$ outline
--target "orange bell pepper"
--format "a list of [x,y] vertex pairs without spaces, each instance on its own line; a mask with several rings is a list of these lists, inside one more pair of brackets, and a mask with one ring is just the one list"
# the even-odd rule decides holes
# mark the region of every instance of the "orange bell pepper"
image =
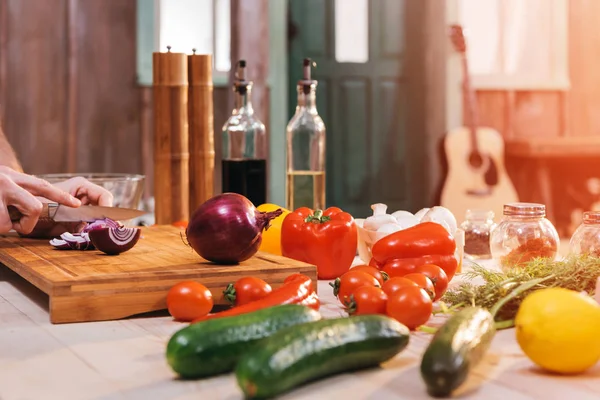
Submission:
[[414,272],[417,267],[427,264],[435,264],[445,271],[449,280],[455,275],[458,264],[455,254],[456,246],[455,240],[445,228],[439,224],[431,222],[424,222],[407,229],[395,232],[377,241],[372,249],[372,258],[370,265],[377,266],[391,277],[404,275]]
[[314,211],[306,207],[301,207],[286,216],[282,224],[281,248],[283,256],[318,266],[317,267],[318,279],[335,279],[349,270],[357,251],[357,228],[353,217],[349,214],[336,207],[330,207],[324,211],[318,210]]

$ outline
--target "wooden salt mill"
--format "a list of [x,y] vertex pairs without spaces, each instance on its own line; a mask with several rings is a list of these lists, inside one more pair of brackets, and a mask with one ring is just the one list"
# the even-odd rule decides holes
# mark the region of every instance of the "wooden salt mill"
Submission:
[[203,203],[214,195],[214,168],[215,158],[214,135],[213,98],[212,55],[196,54],[196,49],[193,49],[193,55],[188,56],[189,90],[189,148],[190,152],[189,175],[189,194],[190,198],[189,202],[190,216]]
[[188,86],[187,53],[171,53],[168,45],[168,53],[154,52],[153,57],[154,163],[155,224],[171,224],[178,221],[189,221],[189,143],[188,120]]

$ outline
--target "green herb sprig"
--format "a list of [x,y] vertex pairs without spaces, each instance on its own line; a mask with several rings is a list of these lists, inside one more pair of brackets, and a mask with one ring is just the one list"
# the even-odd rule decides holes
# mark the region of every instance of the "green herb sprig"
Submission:
[[464,282],[454,289],[448,290],[441,301],[452,306],[469,305],[479,306],[490,310],[494,309],[496,321],[506,328],[511,327],[519,307],[524,298],[533,291],[545,288],[560,287],[577,291],[584,291],[591,295],[594,293],[597,280],[600,275],[600,258],[587,255],[572,255],[562,260],[556,261],[540,258],[535,259],[521,266],[509,269],[505,272],[492,271],[476,264],[468,271],[463,276],[469,280],[482,279],[484,284]]

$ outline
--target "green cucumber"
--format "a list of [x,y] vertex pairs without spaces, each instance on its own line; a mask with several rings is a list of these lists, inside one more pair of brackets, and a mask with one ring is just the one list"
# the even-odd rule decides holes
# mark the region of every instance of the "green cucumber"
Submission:
[[319,312],[304,306],[293,304],[271,307],[250,313],[237,316],[219,318],[193,324],[178,331],[171,337],[167,345],[166,352],[167,361],[171,368],[182,378],[189,379],[208,377],[232,371],[241,355],[259,341],[282,329],[307,322],[320,320],[321,316]]
[[348,318],[327,319],[303,324],[282,330],[264,340],[241,358],[235,370],[237,382],[247,398],[269,398],[279,395],[305,383],[342,372],[376,366],[390,359],[400,352],[408,345],[410,330],[394,319],[380,315],[362,315]]
[[467,307],[452,315],[440,329],[434,335],[423,356],[420,368],[422,378],[426,385],[428,394],[435,397],[448,397],[465,381],[469,373],[481,360],[488,349],[494,337],[496,330],[492,314],[483,308],[475,307]]

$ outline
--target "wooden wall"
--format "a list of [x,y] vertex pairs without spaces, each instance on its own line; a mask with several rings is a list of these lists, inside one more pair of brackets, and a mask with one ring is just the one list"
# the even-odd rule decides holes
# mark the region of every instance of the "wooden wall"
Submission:
[[[0,0],[0,109],[4,130],[28,173],[85,172],[146,173],[150,192],[152,179],[152,108],[151,89],[137,86],[136,78],[136,0]],[[218,87],[214,90],[215,104],[215,129],[217,136],[230,111],[227,106],[228,88]]]
[[[508,93],[501,91],[482,91],[477,94],[482,121],[480,123],[496,128],[507,138],[574,136],[600,136],[600,35],[600,1],[592,0],[569,0],[569,64],[571,88],[565,97],[564,104],[559,94],[551,92],[526,92]],[[595,175],[600,177],[600,170],[583,165],[574,169],[564,165],[554,165],[553,172],[555,190],[553,196],[557,214],[557,224],[564,228],[569,222],[571,210],[578,205],[565,189],[567,184],[575,185],[583,198],[587,195],[584,183],[586,178]],[[532,192],[532,186],[516,186],[520,196],[529,201],[539,201]],[[508,173],[514,178],[521,166],[509,158],[507,162]],[[513,107],[508,106],[512,101]],[[507,123],[512,120],[512,124]]]

